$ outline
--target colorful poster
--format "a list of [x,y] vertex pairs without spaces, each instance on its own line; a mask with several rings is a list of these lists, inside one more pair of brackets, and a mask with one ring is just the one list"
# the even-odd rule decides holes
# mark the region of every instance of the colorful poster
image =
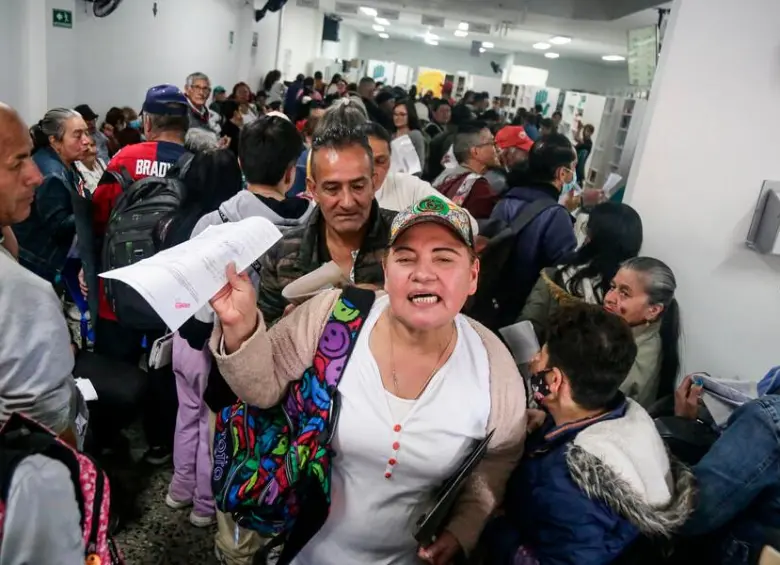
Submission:
[[442,87],[445,80],[446,72],[441,70],[422,67],[418,68],[417,87],[418,93],[425,93],[429,91],[432,91],[435,97],[440,97],[442,92]]

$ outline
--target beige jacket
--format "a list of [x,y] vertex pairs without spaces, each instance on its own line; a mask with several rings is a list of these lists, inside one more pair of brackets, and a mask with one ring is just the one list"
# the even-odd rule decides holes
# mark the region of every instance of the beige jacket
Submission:
[[[496,336],[477,322],[469,320],[472,326],[482,339],[486,349],[490,366],[491,409],[487,428],[495,432],[486,456],[466,484],[447,527],[467,552],[473,549],[490,514],[502,502],[506,483],[522,453],[526,424],[526,401],[524,384],[510,353]],[[311,366],[319,339],[341,290],[332,290],[320,294],[297,308],[267,331],[261,314],[256,332],[235,352],[229,355],[220,354],[221,327],[216,323],[210,344],[221,373],[234,392],[244,401],[263,408],[274,406],[281,401],[289,383],[300,378],[306,368]]]

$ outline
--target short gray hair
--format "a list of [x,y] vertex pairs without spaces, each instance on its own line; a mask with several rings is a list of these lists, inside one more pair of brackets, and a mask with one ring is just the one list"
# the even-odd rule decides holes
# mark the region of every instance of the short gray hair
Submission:
[[356,97],[349,97],[340,99],[327,109],[321,119],[315,132],[315,136],[322,131],[329,130],[337,126],[343,126],[350,129],[356,129],[369,121],[368,113],[362,100]]
[[219,140],[215,132],[201,128],[190,128],[187,132],[185,138],[184,145],[187,150],[195,154],[216,151],[219,147]]
[[193,86],[195,81],[200,80],[204,80],[210,83],[209,77],[205,74],[201,72],[196,72],[189,75],[186,80],[185,87],[189,88]]
[[470,154],[470,150],[480,144],[480,136],[482,129],[480,129],[476,131],[470,130],[456,135],[453,144],[453,153],[456,159],[459,164],[468,161]]

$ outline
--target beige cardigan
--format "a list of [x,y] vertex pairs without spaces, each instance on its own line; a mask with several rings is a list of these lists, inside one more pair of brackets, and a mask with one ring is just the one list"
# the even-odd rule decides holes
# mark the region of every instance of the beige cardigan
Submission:
[[[526,404],[524,384],[510,353],[497,337],[477,322],[468,320],[482,339],[487,352],[490,368],[491,409],[487,429],[496,429],[486,456],[465,486],[447,528],[457,539],[467,552],[473,549],[490,514],[502,502],[506,483],[522,453],[526,424],[525,420]],[[300,378],[306,368],[310,367],[322,332],[341,290],[324,292],[298,307],[269,330],[265,326],[260,312],[257,330],[237,351],[229,355],[220,354],[221,327],[216,323],[210,345],[222,375],[239,398],[253,405],[265,408],[276,405],[281,401],[289,383]]]

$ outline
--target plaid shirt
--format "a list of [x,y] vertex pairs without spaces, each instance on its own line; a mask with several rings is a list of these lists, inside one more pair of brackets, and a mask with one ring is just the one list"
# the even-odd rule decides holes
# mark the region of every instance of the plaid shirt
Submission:
[[[281,240],[264,255],[261,262],[258,302],[266,324],[270,326],[281,318],[288,303],[282,296],[282,291],[288,284],[313,271],[331,260],[323,234],[323,217],[318,207],[312,214],[307,224],[286,232]],[[384,275],[382,265],[382,258],[388,243],[390,227],[396,212],[379,208],[375,200],[369,218],[369,228],[353,266],[354,280],[355,284],[384,284]]]

